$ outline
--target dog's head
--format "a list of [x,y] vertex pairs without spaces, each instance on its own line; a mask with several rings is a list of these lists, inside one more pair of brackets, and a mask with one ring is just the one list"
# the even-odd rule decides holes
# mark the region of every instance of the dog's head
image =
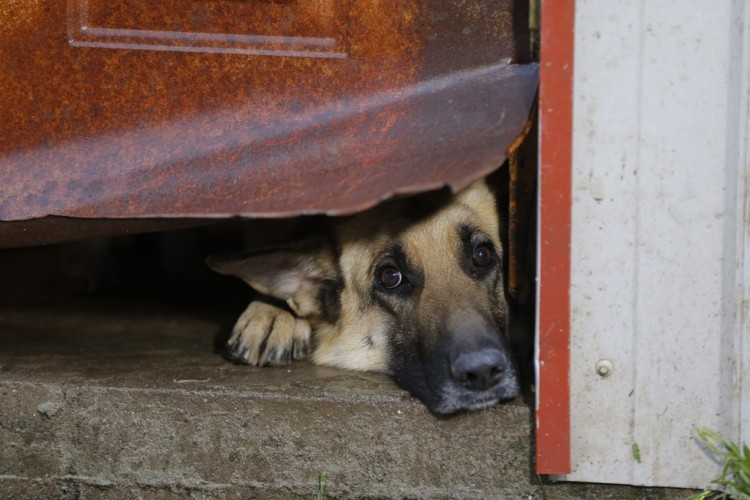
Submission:
[[248,256],[232,271],[262,293],[286,301],[298,315],[309,319],[315,330],[313,360],[318,363],[353,369],[381,371],[391,374],[399,385],[421,399],[434,413],[445,414],[487,407],[516,396],[519,391],[516,370],[506,342],[507,308],[503,287],[502,254],[495,198],[483,181],[454,196],[432,195],[386,203],[372,210],[336,222],[329,236]]

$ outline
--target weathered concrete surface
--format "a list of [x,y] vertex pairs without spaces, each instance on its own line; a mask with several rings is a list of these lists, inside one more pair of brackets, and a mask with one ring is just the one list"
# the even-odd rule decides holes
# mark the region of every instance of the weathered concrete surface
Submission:
[[[226,321],[128,304],[115,307],[99,305],[95,307],[0,311],[0,498],[313,498],[321,471],[328,473],[327,492],[330,498],[546,498],[664,498],[665,491],[569,484],[541,486],[531,469],[531,410],[520,401],[481,412],[439,420],[382,376],[341,371],[303,364],[284,369],[257,369],[232,365],[214,353],[213,344],[227,327]],[[684,498],[684,492],[672,491],[670,498]]]

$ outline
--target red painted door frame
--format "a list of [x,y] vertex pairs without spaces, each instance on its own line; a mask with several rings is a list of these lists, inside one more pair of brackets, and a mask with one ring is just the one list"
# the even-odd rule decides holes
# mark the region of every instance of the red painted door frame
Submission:
[[570,326],[569,298],[570,270],[572,118],[575,0],[541,0],[541,62],[539,103],[540,115],[539,254],[537,393],[536,426],[536,467],[539,474],[562,474],[570,472],[569,330]]

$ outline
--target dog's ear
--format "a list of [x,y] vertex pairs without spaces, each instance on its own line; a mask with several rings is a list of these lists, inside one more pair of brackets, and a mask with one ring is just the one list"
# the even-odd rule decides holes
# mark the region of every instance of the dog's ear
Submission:
[[260,293],[286,302],[297,315],[304,318],[329,315],[330,305],[328,299],[337,288],[340,280],[333,247],[329,242],[321,238],[312,238],[287,245],[268,248],[253,252],[215,255],[207,258],[207,265],[213,270],[221,274],[232,275],[240,278]]

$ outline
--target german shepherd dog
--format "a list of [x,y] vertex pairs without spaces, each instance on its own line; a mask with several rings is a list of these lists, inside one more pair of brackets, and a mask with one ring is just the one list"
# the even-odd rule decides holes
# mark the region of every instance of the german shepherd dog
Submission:
[[505,299],[499,221],[495,197],[487,183],[480,180],[458,194],[436,193],[386,202],[365,212],[336,220],[321,234],[296,242],[251,253],[209,257],[208,265],[217,272],[241,278],[259,293],[240,317],[228,342],[229,357],[236,362],[258,366],[278,366],[310,356],[315,364],[388,373],[398,385],[423,401],[432,412],[440,415],[485,408],[517,396],[519,389],[518,374],[507,343],[508,307]]

